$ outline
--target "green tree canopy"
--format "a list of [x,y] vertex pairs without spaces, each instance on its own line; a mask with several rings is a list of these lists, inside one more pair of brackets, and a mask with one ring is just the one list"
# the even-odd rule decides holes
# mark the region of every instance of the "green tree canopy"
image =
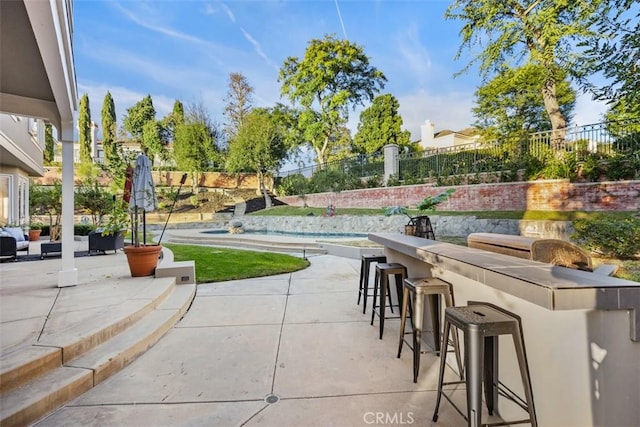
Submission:
[[90,108],[88,95],[85,93],[81,98],[79,105],[79,116],[78,123],[79,137],[80,159],[83,162],[92,162],[91,147],[91,136],[92,128]]
[[613,5],[614,12],[604,15],[598,26],[602,34],[600,38],[590,40],[587,56],[592,72],[601,73],[607,79],[608,83],[601,87],[590,86],[597,98],[608,101],[611,105],[611,114],[620,114],[630,116],[640,117],[640,11],[637,0],[614,0]]
[[[476,103],[473,112],[477,120],[475,126],[482,129],[485,140],[503,138],[543,131],[551,130],[551,124],[542,100],[541,87],[544,80],[544,71],[541,66],[530,63],[518,68],[506,68],[498,74],[495,78],[481,86],[475,93]],[[576,94],[567,80],[563,79],[558,81],[557,88],[557,94],[562,115],[569,120],[572,116],[576,98]]]
[[501,71],[506,67],[516,67],[526,63],[532,63],[544,70],[540,84],[542,99],[553,129],[556,133],[555,141],[563,141],[567,122],[566,118],[563,114],[558,97],[558,85],[567,75],[575,76],[580,74],[582,68],[580,59],[575,50],[575,39],[583,40],[598,36],[592,29],[593,25],[605,10],[607,1],[603,0],[581,1],[531,0],[508,0],[497,2],[493,0],[455,0],[446,13],[446,18],[462,20],[464,24],[461,31],[462,43],[457,58],[466,48],[470,50],[477,47],[481,49],[465,69],[475,63],[479,63],[481,73],[485,78],[490,74]]
[[126,131],[138,142],[142,145],[143,143],[143,129],[145,124],[149,121],[155,120],[155,109],[150,95],[148,95],[140,101],[128,109],[123,120],[123,125]]
[[117,122],[115,104],[112,96],[109,91],[108,91],[104,98],[101,112],[102,126],[102,142],[105,160],[105,164],[108,166],[112,163],[118,160],[116,140]]
[[108,213],[112,205],[112,195],[99,185],[98,181],[95,176],[91,176],[82,180],[76,188],[75,197],[75,204],[82,212],[91,216],[93,225],[96,226],[101,223],[102,217],[104,214]]
[[364,52],[363,48],[346,40],[338,40],[328,35],[321,39],[312,39],[306,50],[304,58],[290,57],[286,59],[280,71],[279,80],[282,84],[281,93],[293,102],[301,105],[303,110],[299,118],[299,127],[305,139],[315,151],[317,163],[322,164],[326,161],[326,154],[332,151],[331,143],[340,140],[340,126],[348,122],[348,109],[372,100],[376,93],[383,88],[386,78],[382,72],[370,65],[368,56]]
[[361,112],[358,126],[358,130],[354,138],[353,145],[357,152],[367,154],[378,152],[387,144],[397,144],[400,146],[410,146],[410,132],[401,129],[403,123],[402,118],[398,113],[399,103],[397,99],[391,94],[385,94],[376,97],[371,106]]
[[171,141],[174,139],[175,131],[176,126],[180,124],[184,123],[185,117],[184,107],[181,101],[175,100],[172,111],[163,118],[161,124],[164,131],[166,135],[167,141]]
[[266,178],[268,174],[275,173],[280,166],[287,153],[286,132],[279,117],[271,110],[258,108],[251,111],[245,118],[237,134],[229,143],[229,151],[227,159],[227,167],[230,172],[251,171],[256,172],[265,201],[266,207],[271,207],[272,203],[266,189]]
[[196,192],[198,184],[198,174],[208,169],[214,161],[216,155],[215,140],[217,133],[216,129],[212,125],[204,107],[200,104],[194,104],[189,106],[185,119],[183,123],[178,123],[175,128],[173,144],[173,154],[178,168],[191,174],[194,194]]

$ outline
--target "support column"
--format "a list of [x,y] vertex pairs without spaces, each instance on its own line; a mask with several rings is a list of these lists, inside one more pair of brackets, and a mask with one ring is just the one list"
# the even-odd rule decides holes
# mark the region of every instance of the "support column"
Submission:
[[384,157],[384,184],[386,185],[391,175],[398,177],[399,173],[399,160],[398,156],[399,152],[399,146],[395,144],[388,144],[383,147]]
[[62,267],[58,274],[58,287],[75,286],[78,282],[78,272],[75,266],[74,255],[74,173],[73,138],[73,123],[70,123],[68,127],[63,124],[63,128],[70,128],[70,132],[60,132],[62,144],[62,213],[61,217],[62,231],[61,239],[62,245]]

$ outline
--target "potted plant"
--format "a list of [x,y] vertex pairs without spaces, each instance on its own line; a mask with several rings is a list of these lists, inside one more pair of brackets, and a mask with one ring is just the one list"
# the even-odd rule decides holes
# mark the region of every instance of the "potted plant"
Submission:
[[56,241],[60,239],[60,222],[62,210],[62,184],[57,180],[52,186],[48,187],[43,186],[31,185],[29,198],[30,206],[30,210],[32,214],[45,215],[49,215],[49,231],[50,241]]
[[31,222],[29,226],[29,241],[37,241],[39,240],[42,229],[43,224],[39,222]]
[[[144,153],[137,158],[135,169],[127,173],[127,179],[130,180],[129,210],[132,214],[131,225],[133,244],[124,247],[124,251],[127,256],[130,272],[133,277],[154,275],[162,248],[160,244],[146,244],[146,212],[150,212],[156,209],[157,203],[154,184],[151,173],[151,162]],[[144,239],[140,240],[140,230]],[[142,217],[142,225],[140,221],[140,212]]]
[[[416,207],[418,211],[418,216],[423,215],[427,212],[434,211],[437,205],[447,200],[451,194],[455,193],[455,189],[449,189],[435,196],[426,196]],[[416,223],[416,217],[410,216],[406,207],[392,206],[385,209],[385,215],[388,216],[398,214],[404,214],[409,218],[409,222],[405,226],[405,234],[410,235],[416,235],[418,225]]]
[[409,219],[409,221],[404,227],[404,233],[407,235],[415,235],[415,229],[416,229],[413,218],[409,215],[407,207],[396,206],[392,206],[385,209],[385,216],[388,216],[402,214],[406,215]]
[[[115,253],[118,249],[123,249],[125,236],[130,224],[130,217],[127,210],[123,206],[122,202],[114,200],[111,214],[107,216],[101,216],[102,224],[95,230],[89,233],[88,239],[89,245],[89,254],[96,252],[105,252],[112,249]],[[106,222],[102,221],[104,218],[108,218]]]

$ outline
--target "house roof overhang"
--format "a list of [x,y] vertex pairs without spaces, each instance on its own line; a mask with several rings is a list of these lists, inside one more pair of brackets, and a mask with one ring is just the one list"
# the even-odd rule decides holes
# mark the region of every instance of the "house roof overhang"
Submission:
[[0,1],[0,111],[21,116],[40,118],[53,124],[61,140],[73,140],[74,116],[77,106],[77,86],[75,74],[72,40],[72,0],[30,1],[29,0]]

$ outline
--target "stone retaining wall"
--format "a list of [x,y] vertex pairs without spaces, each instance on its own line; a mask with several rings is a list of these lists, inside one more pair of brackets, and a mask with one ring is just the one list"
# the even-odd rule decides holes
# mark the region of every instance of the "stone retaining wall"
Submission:
[[[388,216],[362,216],[340,215],[335,217],[305,216],[247,216],[235,217],[232,221],[240,221],[245,229],[301,233],[359,233],[380,232],[403,232],[408,218],[402,215]],[[571,222],[565,221],[544,221],[493,219],[478,219],[474,216],[434,216],[430,217],[436,235],[465,237],[469,234],[475,232],[491,232],[495,233],[541,237],[557,238],[567,240],[572,231]],[[226,228],[230,222],[222,220],[214,222],[188,223],[170,223],[168,228],[208,228],[215,229]],[[153,228],[162,228],[162,224],[156,224]]]

